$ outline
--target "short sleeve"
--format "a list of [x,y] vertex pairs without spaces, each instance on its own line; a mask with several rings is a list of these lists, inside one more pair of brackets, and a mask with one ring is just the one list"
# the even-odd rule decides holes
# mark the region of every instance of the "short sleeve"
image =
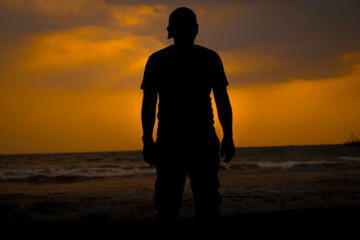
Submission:
[[227,77],[226,76],[221,59],[218,54],[216,54],[214,60],[213,85],[212,87],[223,87],[228,85]]
[[149,57],[145,68],[143,80],[140,88],[144,90],[145,89],[156,89],[156,79],[155,72],[156,72],[153,59],[152,57]]

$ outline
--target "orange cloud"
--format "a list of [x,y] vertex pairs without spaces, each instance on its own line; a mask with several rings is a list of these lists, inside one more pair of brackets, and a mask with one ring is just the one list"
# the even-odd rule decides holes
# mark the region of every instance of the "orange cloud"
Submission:
[[[113,84],[119,81],[126,82],[126,78],[132,79],[133,75],[140,78],[139,74],[142,74],[147,58],[152,52],[165,46],[153,38],[145,36],[141,37],[137,37],[125,32],[112,29],[96,27],[87,27],[50,34],[45,34],[33,36],[31,41],[28,46],[23,47],[20,58],[11,65],[12,73],[8,73],[15,79],[23,84],[34,84],[38,86],[45,82],[46,87],[51,87],[52,77],[57,87],[56,81],[61,81],[64,85],[70,79],[61,79],[61,76],[71,77],[72,82],[78,80],[80,83],[86,76],[87,80],[83,84],[91,86],[98,81],[102,85],[107,83]],[[33,79],[36,78],[36,81],[30,81],[26,83],[26,79]],[[136,83],[138,86],[142,79],[138,79]]]
[[165,10],[168,8],[162,5],[150,6],[141,5],[139,6],[131,6],[121,7],[117,6],[112,9],[112,12],[114,16],[119,22],[120,26],[126,26],[138,24],[146,24],[146,20],[150,17],[156,17],[159,13],[159,11]]
[[241,50],[234,50],[230,51],[223,51],[219,52],[223,60],[224,64],[224,68],[227,74],[231,74],[251,72],[262,71],[273,70],[278,69],[283,65],[285,61],[284,57],[276,57],[268,55],[254,55],[242,53]]

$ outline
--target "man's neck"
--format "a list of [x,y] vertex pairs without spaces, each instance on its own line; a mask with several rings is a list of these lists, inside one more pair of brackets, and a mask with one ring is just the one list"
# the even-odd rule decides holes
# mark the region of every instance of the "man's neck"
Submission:
[[188,48],[194,46],[194,41],[196,40],[189,39],[191,40],[179,39],[175,39],[174,37],[174,44],[176,47],[183,48]]

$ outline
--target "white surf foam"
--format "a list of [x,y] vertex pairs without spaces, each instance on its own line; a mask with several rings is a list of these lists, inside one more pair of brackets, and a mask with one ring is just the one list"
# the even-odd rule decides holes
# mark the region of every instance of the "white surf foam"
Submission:
[[343,156],[338,158],[341,160],[354,161],[360,161],[360,157],[353,157]]
[[55,168],[47,169],[31,169],[9,170],[0,170],[0,180],[15,180],[28,178],[34,176],[57,177],[61,176],[82,177],[90,178],[101,177],[115,177],[122,176],[139,175],[150,174],[155,173],[155,169],[147,168],[136,168],[138,167],[130,168],[110,168],[94,167],[89,168],[84,168],[62,169]]
[[342,163],[344,162],[336,161],[286,161],[282,162],[258,162],[257,165],[258,167],[263,168],[292,168],[298,166],[312,166],[329,165]]

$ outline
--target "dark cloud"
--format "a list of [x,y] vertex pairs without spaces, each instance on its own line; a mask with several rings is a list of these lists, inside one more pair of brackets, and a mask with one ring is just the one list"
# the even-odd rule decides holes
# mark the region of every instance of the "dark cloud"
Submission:
[[270,1],[260,4],[244,5],[245,10],[241,12],[241,5],[239,5],[239,12],[235,11],[224,14],[218,14],[216,9],[203,16],[204,31],[200,32],[202,40],[215,47],[226,49],[238,48],[251,49],[258,47],[263,51],[266,45],[268,53],[275,54],[283,54],[302,55],[311,53],[324,55],[331,54],[329,55],[347,52],[358,51],[360,47],[358,43],[360,39],[360,32],[358,28],[360,24],[359,3],[354,1],[312,1],[311,3],[307,1],[276,1]]
[[220,51],[230,51],[236,49],[244,54],[259,56],[273,56],[275,61],[279,56],[286,59],[279,68],[267,69],[232,75],[233,84],[247,84],[265,81],[286,81],[292,78],[318,79],[345,75],[354,62],[341,62],[342,54],[360,52],[360,33],[358,29],[360,25],[360,5],[358,1],[269,1],[260,3],[256,2],[252,4],[238,4],[233,6],[232,11],[227,6],[223,8],[211,9],[199,19],[200,25],[199,43]]
[[[265,66],[262,68],[257,69],[253,71],[238,72],[228,74],[229,81],[232,86],[244,86],[267,82],[282,82],[294,79],[308,79],[310,80],[323,79],[335,77],[339,77],[351,72],[351,67],[354,62],[360,63],[359,59],[354,59],[354,61],[348,62],[343,62],[340,57],[328,58],[315,57],[310,58],[304,57],[285,57],[273,67],[268,68]],[[275,56],[273,62],[280,61]],[[263,63],[271,65],[271,61]]]
[[59,12],[47,11],[40,11],[41,7],[40,4],[37,10],[36,4],[32,9],[27,10],[22,7],[16,8],[8,8],[4,7],[0,8],[0,27],[1,31],[16,31],[26,33],[37,33],[49,31],[55,31],[60,29],[73,28],[91,25],[105,25],[113,16],[103,8],[92,7],[78,6],[80,7],[79,11],[69,11],[65,9],[63,11],[59,10]]
[[[240,1],[183,1],[179,2],[160,0],[147,1],[141,0],[106,0],[108,4],[120,5],[125,4],[162,4],[168,6],[167,15],[178,6],[189,6],[197,13],[200,26],[197,42],[208,47],[218,51],[230,51],[235,49],[249,55],[281,57],[287,59],[280,68],[262,70],[234,75],[235,82],[240,84],[263,81],[285,81],[291,78],[306,78],[313,79],[344,75],[353,63],[343,63],[340,59],[343,54],[349,53],[360,52],[360,33],[358,29],[360,25],[360,2],[355,0],[325,0],[313,1],[307,0],[267,1],[263,0],[255,1],[246,0]],[[155,37],[167,44],[165,27],[167,23],[167,19],[162,11],[163,16],[152,23],[151,31],[156,31]],[[136,33],[148,34],[147,30],[137,26]],[[160,26],[157,30],[155,26]]]
[[[107,4],[100,0],[92,0],[85,2],[74,2],[76,10],[72,10],[71,6],[64,7],[55,11],[49,11],[41,5],[41,2],[35,2],[31,9],[27,10],[25,6],[15,6],[10,7],[5,5],[0,7],[0,30],[2,33],[0,36],[0,44],[12,44],[21,41],[21,37],[24,37],[29,34],[34,35],[44,33],[51,33],[69,29],[73,29],[90,26],[97,26],[126,31],[140,36],[151,35],[165,42],[166,40],[167,12],[165,13],[157,8],[153,8],[154,13],[148,15],[138,16],[140,23],[127,26],[123,26],[115,16],[114,11],[127,14],[128,9],[136,5],[132,4],[124,6]],[[56,9],[58,5],[63,3],[60,1],[51,6]]]
[[[244,2],[244,1],[228,0],[224,1],[210,0],[197,0],[196,2],[189,0],[184,0],[180,2],[179,1],[163,0],[148,0],[150,1],[144,0],[105,0],[106,3],[111,4],[115,4],[120,5],[118,4],[135,5],[140,5],[138,4],[145,5],[154,5],[158,4],[170,6],[175,7],[192,5],[196,4],[197,5],[206,5],[208,6],[214,4],[221,4],[221,2],[228,3],[233,3]],[[247,2],[250,0],[245,1]]]
[[[48,32],[55,32],[65,29],[74,29],[86,26],[97,26],[123,30],[135,36],[151,36],[166,44],[172,43],[166,37],[166,29],[169,13],[178,6],[187,6],[193,9],[197,14],[200,27],[197,43],[220,52],[235,50],[244,54],[256,56],[273,56],[275,62],[279,58],[286,59],[279,68],[266,68],[251,72],[232,74],[233,84],[254,83],[264,81],[285,81],[291,78],[306,78],[313,79],[344,75],[353,62],[340,62],[342,54],[360,52],[360,13],[360,1],[354,0],[286,0],[271,1],[259,0],[245,0],[241,1],[229,0],[220,1],[208,0],[192,1],[188,0],[179,2],[162,0],[112,0],[98,1],[94,0],[86,3],[75,2],[78,11],[73,11],[65,6],[57,11],[47,11],[39,6],[34,6],[28,11],[24,8],[18,8],[0,7],[0,50],[13,49],[27,41],[26,35]],[[151,6],[164,5],[164,8],[153,7],[153,14],[137,16],[139,21],[137,24],[122,26],[111,11],[117,9],[121,11],[139,5]],[[0,57],[1,62],[6,62],[10,54],[6,54]],[[1,64],[0,69],[5,69],[6,64]]]

